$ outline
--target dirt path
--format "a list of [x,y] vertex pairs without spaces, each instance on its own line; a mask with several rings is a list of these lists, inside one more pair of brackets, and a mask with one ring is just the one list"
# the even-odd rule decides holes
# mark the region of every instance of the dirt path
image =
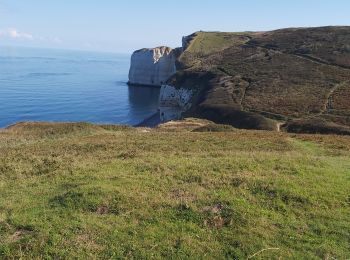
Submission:
[[330,66],[335,67],[339,69],[350,70],[350,67],[337,64],[333,64],[329,62],[323,60],[319,58],[311,56],[306,54],[302,54],[298,53],[288,52],[281,50],[253,43],[249,42],[247,42],[246,45],[258,48],[258,47],[264,49],[273,51],[277,51],[284,54],[289,55],[290,55],[306,60],[322,65]]
[[281,127],[286,123],[282,123],[281,122],[277,123],[276,127],[277,125],[277,132],[281,132]]

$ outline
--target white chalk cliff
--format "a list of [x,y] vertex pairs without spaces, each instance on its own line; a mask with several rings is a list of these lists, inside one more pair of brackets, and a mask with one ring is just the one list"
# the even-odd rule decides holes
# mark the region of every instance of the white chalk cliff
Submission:
[[[181,118],[183,113],[191,107],[191,101],[193,94],[191,90],[181,88],[177,88],[166,83],[176,72],[176,61],[179,54],[180,54],[181,48],[176,49],[172,49],[168,47],[156,47],[158,48],[146,49],[142,49],[134,52],[131,58],[131,65],[129,73],[129,84],[144,85],[157,86],[161,86],[159,101],[159,110],[161,122],[166,122],[172,120],[176,120]],[[191,38],[183,38],[183,49],[187,46]]]
[[176,68],[175,64],[176,60],[176,51],[171,48],[162,46],[164,47],[160,47],[148,49],[143,49],[136,51],[132,54],[131,61],[131,65],[129,73],[129,84],[159,86],[163,85],[172,75],[176,73]]

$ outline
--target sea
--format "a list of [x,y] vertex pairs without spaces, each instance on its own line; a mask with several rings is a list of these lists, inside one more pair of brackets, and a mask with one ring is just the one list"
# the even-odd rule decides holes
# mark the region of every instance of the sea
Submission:
[[130,54],[103,53],[79,51],[10,47],[0,47],[0,129],[22,121],[69,122],[88,122],[102,124],[116,124],[137,125],[158,110],[159,88],[140,86],[127,86]]

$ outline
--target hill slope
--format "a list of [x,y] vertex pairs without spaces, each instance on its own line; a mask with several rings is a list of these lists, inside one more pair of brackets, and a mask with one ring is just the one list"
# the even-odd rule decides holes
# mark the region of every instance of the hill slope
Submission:
[[100,126],[85,124],[68,124],[30,123],[20,124],[0,132],[0,258],[47,259],[125,258],[146,259],[152,258],[179,259],[190,258],[231,259],[235,258],[244,259],[254,255],[266,259],[312,259],[349,258],[350,224],[349,170],[350,166],[350,138],[337,136],[308,136],[260,131],[237,130],[203,121],[194,120],[167,124],[153,130],[113,126]]
[[211,32],[198,32],[184,39],[185,50],[179,58],[177,66],[180,70],[169,82],[178,87],[192,88],[196,91],[192,109],[187,115],[204,117],[222,123],[229,123],[237,127],[270,129],[275,127],[273,122],[269,121],[266,117],[284,122],[296,119],[302,119],[306,122],[319,122],[319,127],[331,128],[341,126],[349,130],[350,118],[350,27],[324,27],[320,28],[298,28],[286,29],[268,32],[227,33]]

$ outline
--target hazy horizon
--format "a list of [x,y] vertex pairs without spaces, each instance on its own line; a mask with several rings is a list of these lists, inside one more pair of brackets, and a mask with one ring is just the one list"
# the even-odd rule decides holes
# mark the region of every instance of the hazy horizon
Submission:
[[350,2],[343,0],[337,0],[327,3],[311,0],[307,2],[300,0],[285,2],[274,0],[267,2],[253,0],[248,3],[241,1],[218,0],[214,2],[195,0],[188,2],[182,0],[175,3],[168,1],[153,0],[144,2],[133,0],[116,2],[111,0],[105,0],[97,2],[90,2],[81,0],[71,1],[54,1],[34,0],[26,2],[18,0],[0,0],[0,46],[5,47],[14,47],[12,46],[44,48],[121,53],[129,53],[137,49],[164,46],[177,47],[181,46],[181,37],[197,31],[264,31],[290,27],[345,26],[350,25],[350,17],[347,13],[350,9]]

